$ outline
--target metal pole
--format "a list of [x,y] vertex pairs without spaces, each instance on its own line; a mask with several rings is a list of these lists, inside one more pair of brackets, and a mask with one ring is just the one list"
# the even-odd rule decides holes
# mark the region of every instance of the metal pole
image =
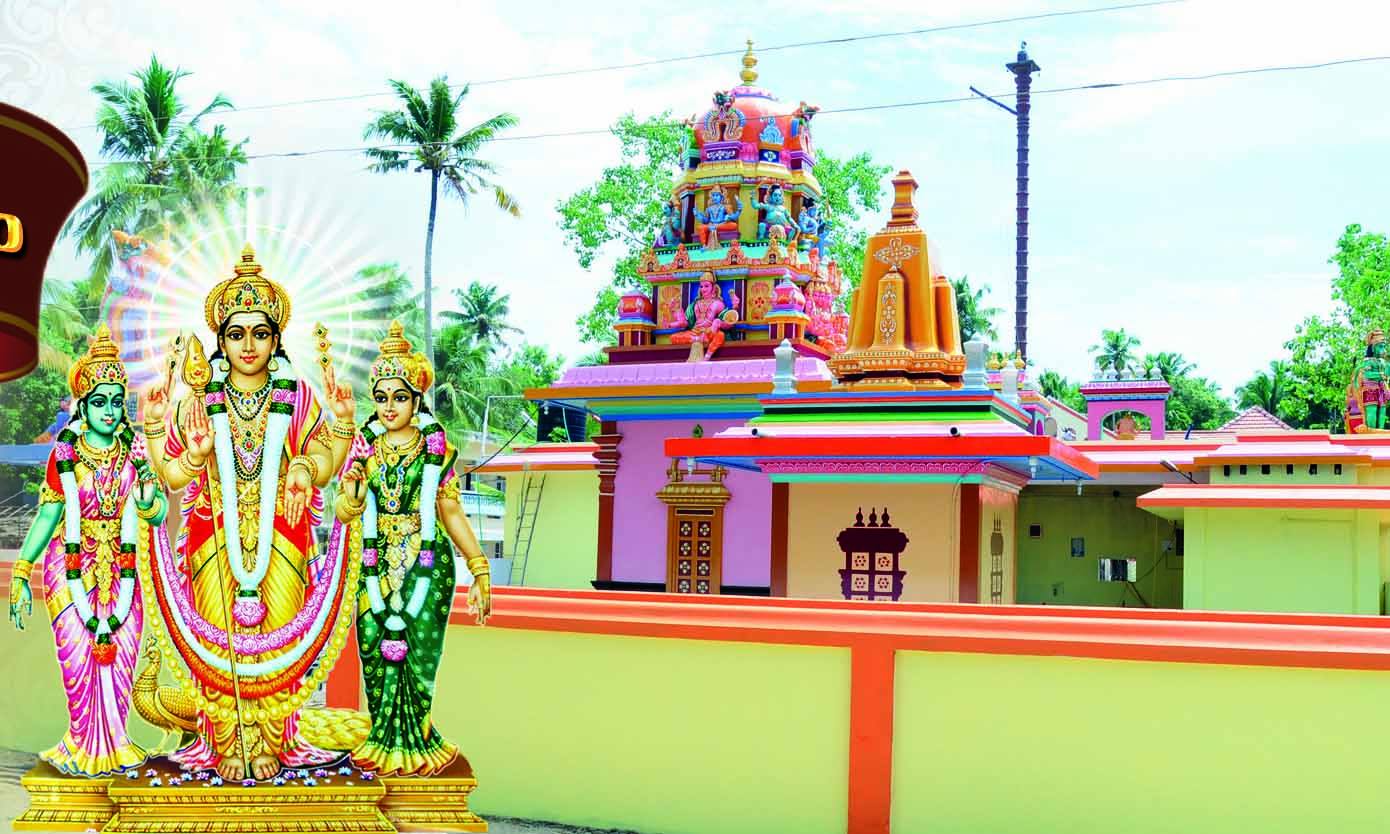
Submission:
[[1025,41],[1021,46],[1015,62],[1005,65],[1015,75],[1017,95],[1014,108],[1017,118],[1017,181],[1016,298],[1016,350],[1022,358],[1027,359],[1028,241],[1028,197],[1029,175],[1028,171],[1031,75],[1041,70],[1040,66],[1028,57]]

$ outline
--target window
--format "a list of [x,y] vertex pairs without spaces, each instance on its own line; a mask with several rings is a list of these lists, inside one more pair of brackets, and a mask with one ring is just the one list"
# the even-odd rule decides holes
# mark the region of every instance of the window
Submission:
[[1271,466],[1268,464],[1262,464],[1261,467],[1261,475],[1267,475],[1271,474]]
[[1028,530],[1029,537],[1035,539],[1040,539],[1042,536],[1042,524],[1030,524]]
[[1334,464],[1334,475],[1342,475],[1342,464]]
[[1239,475],[1246,475],[1248,470],[1247,469],[1247,465],[1243,464],[1239,466]]
[[1308,471],[1309,475],[1318,475],[1318,464],[1310,464]]
[[1231,474],[1231,465],[1223,465],[1223,476],[1229,478]]

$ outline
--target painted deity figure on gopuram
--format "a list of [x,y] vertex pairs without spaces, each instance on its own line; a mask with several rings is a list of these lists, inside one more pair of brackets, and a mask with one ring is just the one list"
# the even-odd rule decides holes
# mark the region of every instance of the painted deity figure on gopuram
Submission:
[[399,322],[393,322],[370,372],[370,389],[376,412],[354,445],[335,508],[334,541],[345,535],[362,563],[356,631],[371,722],[370,736],[351,753],[354,765],[389,776],[439,774],[458,757],[458,747],[442,737],[432,722],[435,685],[454,595],[457,552],[474,578],[467,599],[482,624],[491,610],[489,564],[459,502],[460,480],[452,469],[457,454],[423,402],[435,374],[426,357],[412,350]]
[[[620,298],[615,323],[617,344],[606,351],[611,363],[718,360],[723,361],[769,360],[785,338],[800,355],[828,360],[847,346],[848,317],[843,311],[839,273],[828,246],[833,229],[823,188],[817,177],[811,135],[815,106],[786,104],[760,83],[751,43],[741,60],[740,83],[716,94],[704,111],[684,121],[682,167],[653,234],[654,245],[638,257],[638,270],[651,289],[636,289]],[[777,294],[783,281],[799,291]]]
[[216,285],[206,299],[205,316],[217,348],[208,361],[196,339],[187,346],[182,375],[192,392],[173,402],[170,377],[150,390],[143,408],[151,462],[170,491],[183,491],[182,520],[176,551],[156,546],[148,563],[149,585],[161,615],[150,622],[163,630],[159,642],[185,697],[168,699],[164,709],[175,728],[192,733],[193,740],[170,758],[189,769],[215,768],[225,780],[270,779],[283,768],[322,764],[341,755],[314,748],[299,732],[299,709],[328,672],[345,643],[356,566],[339,540],[332,540],[322,560],[312,531],[321,517],[323,488],[345,463],[354,435],[354,400],[348,386],[337,383],[327,352],[326,331],[318,330],[322,381],[333,420],[330,426],[311,388],[296,372],[281,342],[290,319],[291,300],[282,287],[264,275],[248,245],[230,278]]
[[1385,335],[1381,329],[1374,329],[1367,335],[1365,353],[1358,361],[1348,388],[1348,407],[1346,413],[1347,428],[1349,432],[1370,432],[1390,429],[1390,414],[1386,414],[1390,406],[1390,362]]
[[[725,320],[725,315],[728,311],[712,273],[706,272],[701,276],[697,298],[683,311],[677,304],[671,311],[673,322],[678,328],[687,328],[671,335],[672,344],[698,344],[703,346],[702,358],[709,359],[725,342],[724,330],[728,324]],[[735,299],[734,306],[739,306]]]
[[145,752],[127,737],[126,724],[132,697],[133,678],[144,624],[142,597],[136,579],[136,549],[147,550],[157,540],[168,548],[162,525],[167,505],[147,462],[143,440],[134,434],[126,418],[128,375],[105,325],[101,325],[86,354],[73,365],[68,378],[76,406],[75,419],[58,433],[41,490],[39,509],[15,563],[10,596],[10,617],[16,628],[24,629],[24,617],[32,613],[31,571],[39,563],[68,709],[68,729],[57,745],[39,755],[61,772],[72,775],[97,776],[138,767],[145,762]]

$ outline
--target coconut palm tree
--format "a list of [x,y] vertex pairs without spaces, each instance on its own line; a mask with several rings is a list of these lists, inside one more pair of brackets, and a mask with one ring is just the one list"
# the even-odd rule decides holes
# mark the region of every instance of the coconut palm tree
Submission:
[[188,211],[191,200],[201,197],[226,199],[233,195],[238,165],[245,163],[244,142],[232,144],[218,128],[209,139],[199,131],[199,123],[211,113],[233,105],[221,94],[192,115],[177,92],[177,82],[190,73],[166,67],[153,55],[148,66],[133,73],[136,83],[103,81],[91,88],[101,101],[96,120],[101,134],[101,154],[113,161],[100,168],[92,185],[92,193],[67,222],[62,234],[76,238],[78,252],[95,254],[91,275],[104,280],[112,266],[111,234],[115,229],[139,234],[161,226],[167,215]]
[[1140,345],[1139,339],[1127,333],[1122,328],[1117,330],[1103,329],[1101,343],[1092,346],[1088,351],[1096,355],[1096,364],[1099,371],[1113,369],[1119,374],[1131,367],[1135,360],[1134,352]]
[[1276,360],[1270,363],[1268,372],[1260,371],[1249,381],[1235,390],[1239,408],[1243,409],[1258,406],[1273,415],[1280,416],[1280,411],[1292,385],[1292,380],[1288,363]]
[[367,170],[383,174],[411,170],[430,173],[429,207],[424,264],[425,355],[433,359],[432,249],[440,187],[467,205],[473,196],[481,192],[490,192],[497,207],[514,216],[520,216],[519,205],[509,192],[491,179],[498,172],[494,164],[478,157],[479,152],[503,131],[516,125],[518,119],[510,113],[497,114],[472,127],[460,129],[458,120],[459,110],[469,91],[467,84],[454,95],[443,75],[431,81],[424,94],[403,81],[392,79],[389,83],[404,109],[379,113],[365,128],[364,139],[384,140],[407,148],[378,147],[365,152],[372,161]]
[[520,331],[506,321],[509,311],[509,294],[502,294],[497,286],[474,281],[465,290],[457,288],[453,291],[457,302],[462,309],[458,311],[443,311],[441,315],[466,327],[473,335],[478,344],[488,350],[495,349],[505,333]]
[[951,280],[954,291],[962,343],[978,338],[985,337],[996,341],[999,337],[993,322],[994,318],[1002,312],[1001,308],[985,305],[984,298],[989,289],[986,285],[972,290],[967,275]]
[[1155,354],[1150,354],[1154,363],[1154,367],[1158,372],[1160,377],[1166,381],[1171,382],[1186,376],[1195,369],[1195,365],[1184,358],[1180,353],[1172,352],[1163,352]]

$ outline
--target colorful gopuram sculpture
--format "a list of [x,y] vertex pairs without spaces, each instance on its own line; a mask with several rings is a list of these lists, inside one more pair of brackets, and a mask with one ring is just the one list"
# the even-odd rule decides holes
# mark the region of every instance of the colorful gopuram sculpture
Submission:
[[1390,415],[1386,414],[1390,407],[1390,361],[1387,357],[1387,343],[1382,329],[1374,329],[1367,336],[1365,353],[1358,361],[1348,388],[1346,416],[1346,426],[1349,433],[1375,432],[1390,429]]
[[355,445],[336,505],[335,541],[349,531],[355,557],[363,563],[356,628],[371,724],[369,737],[351,753],[355,766],[385,775],[432,775],[444,771],[458,756],[458,747],[441,736],[431,720],[435,683],[453,602],[456,574],[455,551],[474,577],[467,597],[481,624],[491,610],[489,564],[459,503],[461,483],[453,468],[457,453],[424,405],[424,395],[433,382],[434,372],[424,355],[412,351],[399,322],[393,322],[371,369],[370,387],[376,413]]
[[894,200],[888,225],[868,239],[863,278],[854,298],[855,311],[874,310],[873,316],[856,315],[845,354],[830,358],[829,366],[842,383],[852,388],[945,388],[957,386],[966,363],[957,322],[953,289],[948,279],[933,269],[926,233],[918,226],[913,198],[918,182],[905,171],[893,178]]
[[[785,281],[798,288],[801,308],[777,310],[784,320],[797,322],[786,331],[797,352],[826,359],[846,348],[849,320],[838,300],[842,285],[838,268],[826,255],[832,226],[825,214],[810,138],[811,118],[818,109],[804,103],[793,109],[756,84],[758,76],[751,44],[742,59],[741,85],[715,93],[709,110],[688,120],[686,170],[675,186],[653,246],[642,258],[638,270],[653,285],[652,293],[632,292],[622,298],[619,308],[619,346],[609,349],[610,362],[770,358],[783,330],[773,319],[775,289]],[[704,350],[679,351],[678,347],[699,344]]]
[[190,394],[172,403],[170,380],[150,391],[144,408],[150,460],[168,489],[183,492],[183,520],[176,555],[156,545],[147,569],[161,617],[151,619],[183,696],[167,697],[173,726],[192,733],[194,741],[170,757],[190,770],[215,768],[225,780],[270,779],[282,769],[323,764],[341,755],[310,745],[299,733],[299,709],[326,675],[345,644],[352,618],[341,615],[351,604],[357,569],[340,540],[331,540],[326,558],[319,560],[314,532],[322,510],[321,490],[342,467],[355,434],[353,397],[348,387],[337,382],[320,332],[323,383],[334,418],[331,428],[312,389],[291,364],[280,342],[290,319],[291,300],[282,287],[265,276],[248,245],[230,278],[216,285],[206,299],[205,319],[217,342],[210,364],[195,341],[182,364]]
[[146,753],[127,736],[126,726],[144,622],[143,600],[136,580],[136,551],[148,551],[156,539],[167,549],[163,520],[168,505],[146,460],[143,438],[135,436],[126,418],[128,375],[106,326],[101,325],[86,354],[74,364],[68,378],[76,405],[75,420],[58,433],[41,490],[39,509],[15,563],[10,596],[10,616],[16,628],[24,628],[24,617],[32,613],[31,573],[39,560],[48,617],[52,628],[68,707],[68,729],[59,743],[39,756],[65,774],[97,776],[142,766]]

